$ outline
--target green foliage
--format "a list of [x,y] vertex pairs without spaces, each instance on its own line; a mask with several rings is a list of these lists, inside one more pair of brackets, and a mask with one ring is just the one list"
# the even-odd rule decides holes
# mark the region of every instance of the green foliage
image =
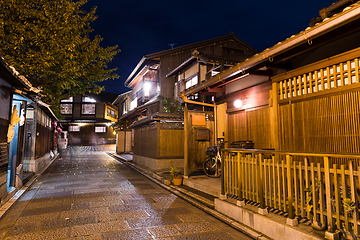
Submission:
[[[178,167],[172,166],[170,169],[170,173],[173,177],[177,177],[181,175],[180,169],[176,168]],[[172,161],[171,159],[170,162],[173,166],[174,162],[173,159]]]
[[77,94],[91,93],[96,94],[102,91],[103,87],[96,85],[97,82],[119,77],[113,72],[117,69],[107,69],[107,65],[119,51],[117,46],[102,48],[100,44],[103,38],[96,36],[91,40],[89,35],[93,30],[89,24],[96,19],[95,7],[88,13],[81,8],[89,0],[81,0],[74,2],[70,0],[2,0],[0,7],[0,55],[21,74],[25,76],[34,86],[41,87],[45,96],[43,100],[51,105],[55,111],[58,106],[62,95],[66,92],[73,96]]
[[348,198],[343,199],[342,201],[344,208],[345,213],[349,215],[350,216],[352,216],[355,209],[355,203],[352,199]]
[[162,96],[157,97],[160,99],[163,107],[163,112],[174,113],[183,113],[183,107],[181,106],[181,102],[173,98],[166,98]]
[[170,174],[175,177],[180,176],[181,175],[180,170],[176,167],[171,167],[170,170]]

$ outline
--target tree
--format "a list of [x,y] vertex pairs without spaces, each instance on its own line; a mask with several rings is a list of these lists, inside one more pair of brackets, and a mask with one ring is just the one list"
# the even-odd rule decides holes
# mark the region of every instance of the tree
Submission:
[[162,107],[163,111],[163,112],[172,113],[183,113],[183,108],[180,101],[179,101],[174,98],[166,98],[160,95],[158,98],[161,102]]
[[117,46],[103,48],[99,45],[103,38],[97,35],[90,40],[90,34],[93,30],[89,24],[97,18],[95,14],[96,6],[88,13],[81,8],[89,0],[81,0],[74,2],[70,0],[1,0],[0,9],[0,53],[3,58],[29,80],[34,86],[42,88],[43,100],[51,105],[54,110],[58,108],[61,97],[66,92],[73,96],[77,94],[92,93],[97,94],[104,89],[95,83],[119,77],[113,72],[117,69],[108,69],[107,65],[119,51]]

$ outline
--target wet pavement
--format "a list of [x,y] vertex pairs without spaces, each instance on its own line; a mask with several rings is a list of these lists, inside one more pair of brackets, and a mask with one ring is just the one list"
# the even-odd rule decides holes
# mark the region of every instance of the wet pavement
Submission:
[[127,166],[109,156],[103,151],[110,151],[103,147],[70,147],[62,156],[53,162],[50,166],[15,204],[0,221],[0,239],[140,239],[252,239],[227,225],[173,194]]

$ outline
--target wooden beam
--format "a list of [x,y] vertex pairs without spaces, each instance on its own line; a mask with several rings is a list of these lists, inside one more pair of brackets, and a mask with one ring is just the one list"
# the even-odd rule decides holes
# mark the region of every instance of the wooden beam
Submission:
[[188,134],[189,136],[188,129],[188,112],[187,103],[185,103],[184,110],[184,175],[187,179],[188,175],[189,164],[188,149]]
[[189,100],[185,97],[187,96],[183,96],[182,98],[183,102],[188,103],[199,105],[213,107],[215,107],[215,104],[212,104],[200,102]]
[[208,88],[208,92],[220,92],[225,93],[225,88]]

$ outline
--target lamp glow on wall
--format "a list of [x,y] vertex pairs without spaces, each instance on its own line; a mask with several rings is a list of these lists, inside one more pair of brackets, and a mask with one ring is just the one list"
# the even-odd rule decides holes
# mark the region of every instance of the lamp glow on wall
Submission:
[[235,100],[234,105],[236,108],[241,108],[243,106],[243,102],[239,99],[237,100]]

